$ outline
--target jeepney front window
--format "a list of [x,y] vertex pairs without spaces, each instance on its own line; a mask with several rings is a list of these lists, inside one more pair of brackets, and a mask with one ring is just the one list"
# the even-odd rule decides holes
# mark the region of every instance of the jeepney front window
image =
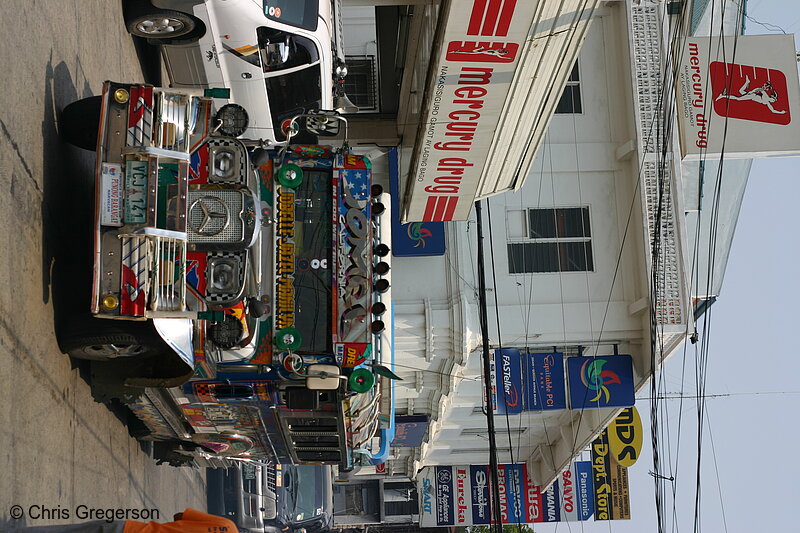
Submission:
[[331,311],[333,275],[332,268],[333,238],[333,196],[331,172],[322,170],[304,169],[302,184],[295,191],[295,226],[294,230],[295,252],[295,272],[294,276],[295,302],[295,315],[294,326],[301,334],[302,342],[299,352],[320,353],[328,353],[332,352],[331,329]]
[[318,27],[319,10],[318,0],[264,0],[263,5],[263,11],[266,18],[273,21],[303,28],[314,32]]

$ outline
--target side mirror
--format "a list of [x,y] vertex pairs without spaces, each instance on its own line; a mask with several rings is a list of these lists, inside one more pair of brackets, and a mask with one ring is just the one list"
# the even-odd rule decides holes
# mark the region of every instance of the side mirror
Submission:
[[341,119],[337,114],[324,111],[308,113],[305,117],[305,129],[313,134],[321,136],[338,136],[340,128],[339,124]]
[[311,390],[334,390],[338,389],[342,379],[348,379],[344,376],[340,376],[339,367],[335,365],[323,364],[312,364],[307,367],[306,387]]

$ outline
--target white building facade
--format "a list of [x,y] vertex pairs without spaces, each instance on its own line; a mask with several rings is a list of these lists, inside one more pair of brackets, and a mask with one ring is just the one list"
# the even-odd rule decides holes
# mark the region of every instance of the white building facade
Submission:
[[[489,348],[516,348],[529,353],[562,352],[565,356],[631,354],[636,391],[643,388],[661,361],[694,334],[694,315],[718,295],[749,169],[749,161],[726,163],[726,189],[721,196],[719,222],[712,231],[702,198],[713,196],[711,180],[702,181],[697,163],[681,164],[677,138],[662,111],[674,88],[664,85],[670,33],[683,20],[696,33],[712,33],[706,16],[654,0],[603,2],[595,9],[578,60],[563,55],[565,86],[554,103],[546,132],[530,148],[537,153],[525,177],[515,182],[518,190],[488,198],[482,209],[486,253]],[[374,474],[365,467],[357,477],[385,480],[410,480],[425,466],[489,463],[489,449],[482,370],[482,341],[478,322],[477,225],[474,210],[467,221],[445,223],[446,252],[434,257],[395,257],[393,261],[393,296],[395,308],[395,371],[404,380],[395,384],[394,400],[397,415],[429,415],[431,421],[425,441],[419,448],[394,447],[382,473]],[[547,487],[616,415],[618,409],[539,411],[495,416],[499,462],[526,462],[533,481]],[[412,148],[400,127],[397,139],[379,138],[400,148],[400,176],[406,176]],[[693,255],[697,242],[707,242],[711,230],[719,241],[714,261],[704,251]],[[712,285],[691,278],[693,268],[715,272]],[[505,114],[502,124],[525,123],[526,114]],[[413,91],[400,95],[412,101],[419,96]],[[708,163],[706,174],[716,173],[716,164]],[[508,156],[496,149],[493,158]],[[415,124],[398,116],[397,123]]]
[[[643,387],[651,372],[651,312],[655,312],[659,353],[668,353],[692,332],[692,307],[687,276],[688,264],[683,200],[680,163],[671,153],[665,162],[660,149],[664,134],[658,111],[663,71],[661,28],[669,22],[661,5],[654,3],[608,2],[598,11],[524,186],[518,191],[489,198],[483,212],[487,256],[490,345],[539,352],[559,351],[567,355],[633,355],[636,389]],[[427,441],[421,448],[397,449],[388,471],[412,475],[423,466],[488,463],[488,447],[483,388],[477,300],[476,227],[474,212],[469,221],[447,225],[447,252],[440,258],[394,258],[394,299],[396,307],[396,369],[403,380],[394,397],[399,414],[430,414],[433,420]],[[532,412],[496,417],[500,462],[527,462],[534,481],[546,486],[616,414],[615,409],[600,410]],[[651,280],[653,261],[651,242],[659,235],[657,276]]]

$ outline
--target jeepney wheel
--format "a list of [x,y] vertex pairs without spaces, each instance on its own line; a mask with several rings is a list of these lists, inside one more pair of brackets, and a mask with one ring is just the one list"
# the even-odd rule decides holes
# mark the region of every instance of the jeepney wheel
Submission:
[[303,182],[303,171],[298,165],[289,163],[290,164],[285,164],[280,167],[277,173],[277,180],[281,186],[293,189],[297,188]]
[[73,145],[86,150],[96,151],[102,101],[102,96],[94,96],[79,100],[68,105],[62,110],[59,127],[60,136]]
[[130,34],[140,37],[150,39],[175,39],[186,35],[190,33],[195,29],[196,23],[193,17],[180,11],[168,10],[160,10],[156,12],[143,13],[136,16],[127,21],[127,29]]
[[149,324],[142,322],[121,323],[114,321],[87,317],[84,324],[76,324],[71,327],[64,328],[59,332],[58,339],[61,350],[74,358],[96,361],[104,361],[142,359],[165,352],[168,348]]
[[277,331],[275,337],[275,346],[281,350],[287,350],[294,351],[298,349],[302,343],[302,339],[300,333],[296,328],[289,327],[287,328],[283,328]]

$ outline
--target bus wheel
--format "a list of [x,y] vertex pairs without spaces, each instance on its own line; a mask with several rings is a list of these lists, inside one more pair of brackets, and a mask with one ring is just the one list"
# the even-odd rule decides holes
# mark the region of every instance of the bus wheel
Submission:
[[151,39],[173,39],[184,36],[192,32],[195,28],[195,21],[193,17],[182,12],[171,10],[158,10],[160,11],[149,13],[144,13],[130,19],[127,24],[128,32],[136,36]]
[[293,189],[297,188],[303,182],[303,171],[298,165],[289,163],[281,166],[277,174],[277,180],[281,186]]
[[300,333],[296,328],[288,327],[289,328],[284,328],[277,331],[275,337],[275,345],[281,350],[286,350],[295,351],[300,347],[302,340]]

